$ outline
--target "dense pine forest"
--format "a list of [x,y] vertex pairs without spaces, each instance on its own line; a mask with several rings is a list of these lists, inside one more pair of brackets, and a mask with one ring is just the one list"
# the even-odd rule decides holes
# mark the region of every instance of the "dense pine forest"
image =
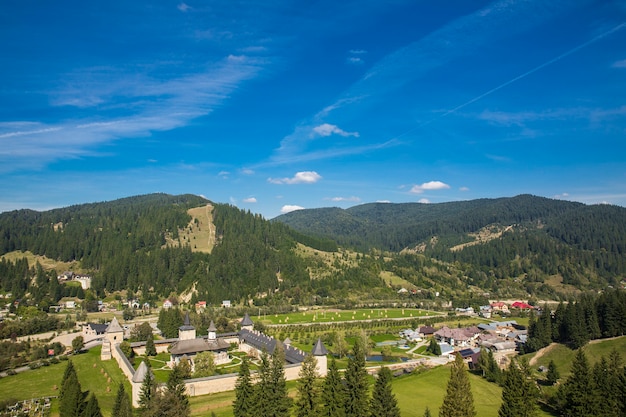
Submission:
[[502,280],[512,277],[532,294],[539,292],[547,294],[552,291],[545,283],[552,277],[557,277],[563,284],[585,289],[601,289],[609,286],[618,287],[626,274],[626,208],[607,205],[588,206],[581,204],[526,195],[511,198],[489,199],[436,204],[407,203],[403,204],[376,203],[357,206],[345,210],[337,208],[299,210],[277,217],[274,221],[284,223],[301,232],[324,238],[334,239],[339,245],[362,251],[380,250],[395,253],[418,253],[425,258],[455,266],[467,279],[467,283],[496,293]]
[[[336,208],[303,210],[270,220],[229,205],[213,203],[204,198],[192,195],[151,194],[106,202],[79,205],[42,212],[19,210],[0,214],[0,255],[20,250],[75,265],[79,271],[93,276],[92,288],[85,293],[79,286],[60,285],[55,276],[63,271],[29,265],[26,259],[0,260],[0,293],[11,293],[15,300],[28,294],[31,302],[45,308],[70,295],[92,301],[114,291],[126,290],[129,298],[135,295],[148,302],[191,290],[191,301],[203,300],[216,305],[227,299],[238,303],[251,301],[256,305],[288,306],[295,304],[349,304],[408,298],[415,302],[446,300],[469,305],[484,303],[486,291],[494,297],[527,297],[566,299],[579,290],[598,290],[621,287],[626,273],[626,209],[609,205],[591,206],[530,196],[438,204],[367,204],[344,210]],[[215,231],[215,243],[210,252],[195,250],[196,243],[187,231],[201,228],[187,211],[210,205]],[[402,297],[396,291],[404,286],[415,290]]]

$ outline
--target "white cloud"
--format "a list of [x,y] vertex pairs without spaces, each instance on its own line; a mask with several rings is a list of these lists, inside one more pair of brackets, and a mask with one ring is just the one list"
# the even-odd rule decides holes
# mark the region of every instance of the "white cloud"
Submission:
[[422,198],[418,200],[419,203],[428,204],[432,203],[431,202],[429,199],[425,198]]
[[350,196],[352,197],[336,197],[328,198],[326,199],[335,202],[360,202],[361,200],[360,198],[355,196]]
[[440,181],[431,181],[418,185],[414,185],[409,192],[413,194],[420,194],[425,191],[429,191],[445,189],[449,189],[450,187],[449,185],[444,183]]
[[254,197],[248,197],[250,198],[246,198],[242,200],[245,203],[257,203],[257,199]]
[[617,61],[614,63],[612,65],[613,68],[626,68],[626,59],[618,61]]
[[459,190],[459,191],[464,192],[468,192],[470,190],[469,187],[463,186],[464,187],[460,187]]
[[348,132],[341,129],[338,126],[326,123],[313,127],[313,131],[320,136],[325,136],[323,137],[329,136],[335,134],[346,137],[351,136],[355,137],[359,137],[359,132]]
[[283,214],[298,210],[302,210],[305,209],[304,207],[296,205],[284,205],[281,209],[281,213]]
[[359,57],[355,57],[353,56],[347,58],[348,63],[353,64],[363,64],[364,62],[364,60]]
[[376,203],[391,203],[391,201],[389,200],[377,200]]
[[247,175],[252,175],[256,172],[254,170],[246,168],[245,168],[241,170],[242,174]]
[[359,55],[366,54],[367,52],[366,50],[360,49],[353,49],[349,51],[349,53],[355,55]]
[[230,172],[226,171],[220,171],[218,174],[218,176],[224,179],[228,179],[230,174]]
[[268,182],[275,184],[312,184],[317,182],[323,178],[315,171],[304,171],[302,172],[298,172],[291,178],[268,178]]
[[183,3],[179,3],[177,6],[178,10],[180,10],[182,12],[186,12],[192,8],[184,2]]

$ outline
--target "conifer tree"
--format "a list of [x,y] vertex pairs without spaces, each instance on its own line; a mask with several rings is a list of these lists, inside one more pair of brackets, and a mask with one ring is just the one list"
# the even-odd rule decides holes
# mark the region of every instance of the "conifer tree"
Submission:
[[61,389],[59,396],[59,412],[61,417],[80,417],[84,408],[85,393],[83,393],[74,367],[72,361],[68,361],[68,365],[64,372]]
[[149,409],[153,407],[155,403],[157,395],[157,384],[152,371],[148,367],[148,371],[145,376],[144,380],[140,389],[139,398],[139,405],[141,410],[144,411]]
[[321,416],[326,417],[345,417],[344,404],[344,387],[334,357],[332,357],[328,369],[327,375],[324,381],[322,396],[323,404]]
[[367,372],[365,368],[365,353],[358,338],[353,349],[353,355],[349,357],[346,371],[344,375],[345,385],[345,393],[344,408],[346,417],[364,417],[368,416],[368,389]]
[[306,356],[302,364],[302,367],[299,374],[298,387],[298,397],[295,403],[297,417],[315,417],[319,416],[319,387],[317,383],[318,376],[316,368],[317,366],[317,361],[313,355],[309,353]]
[[255,408],[255,413],[259,416],[270,415],[272,408],[270,392],[272,388],[270,374],[270,358],[266,351],[262,351],[260,358],[260,363],[258,373],[258,381],[254,387],[254,392],[253,401]]
[[95,394],[91,393],[85,407],[82,417],[103,417]]
[[370,400],[370,417],[400,417],[400,411],[398,407],[397,400],[392,391],[392,384],[391,386],[392,374],[388,367],[381,367],[378,373],[378,377],[375,383],[372,397]]
[[427,406],[425,410],[424,415],[423,417],[432,417],[431,412],[428,406]]
[[456,359],[452,366],[450,378],[448,382],[446,394],[441,408],[439,413],[439,417],[474,417],[476,413],[474,408],[473,397],[469,380],[465,367],[465,363],[463,359],[460,355],[456,355]]
[[128,396],[125,391],[124,385],[120,382],[117,393],[114,405],[112,412],[112,416],[121,417],[132,417],[132,407]]
[[277,343],[277,344],[271,357],[270,380],[272,388],[270,396],[272,407],[272,412],[271,416],[278,417],[288,417],[290,414],[291,400],[287,392],[286,381],[284,373],[285,358],[285,354],[281,344]]
[[582,349],[578,349],[571,367],[571,373],[564,384],[560,386],[557,396],[559,401],[559,410],[561,414],[570,417],[578,417],[598,415],[593,390],[593,384],[592,377],[587,359]]
[[148,336],[146,343],[145,352],[146,357],[147,356],[156,356],[157,354],[156,348],[154,342],[152,335]]
[[549,363],[547,372],[546,377],[548,384],[552,385],[556,384],[556,383],[560,377],[557,367],[554,361],[552,359]]
[[254,387],[252,383],[250,371],[250,362],[248,357],[244,356],[241,363],[238,377],[235,388],[235,399],[233,405],[233,411],[234,417],[252,417],[255,411],[254,396]]
[[182,410],[188,416],[190,412],[189,399],[186,393],[186,389],[184,380],[185,376],[188,371],[185,365],[180,364],[175,365],[170,373],[166,383],[167,393],[172,394],[167,396],[169,402],[175,401],[177,403],[172,405],[172,408],[176,410]]
[[504,374],[503,380],[502,403],[498,413],[499,417],[535,417],[537,413],[535,402],[536,401],[535,388],[533,382],[529,380],[517,362],[513,360],[508,369]]

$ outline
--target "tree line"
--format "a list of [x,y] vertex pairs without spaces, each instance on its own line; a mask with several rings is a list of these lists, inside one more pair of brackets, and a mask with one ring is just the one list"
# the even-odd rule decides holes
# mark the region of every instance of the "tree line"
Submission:
[[577,301],[573,301],[566,304],[560,303],[553,312],[545,305],[539,318],[531,314],[528,330],[528,340],[524,348],[528,353],[542,348],[553,342],[562,343],[567,345],[574,349],[582,347],[590,340],[620,336],[626,333],[626,292],[617,290],[609,290],[597,296],[583,295]]

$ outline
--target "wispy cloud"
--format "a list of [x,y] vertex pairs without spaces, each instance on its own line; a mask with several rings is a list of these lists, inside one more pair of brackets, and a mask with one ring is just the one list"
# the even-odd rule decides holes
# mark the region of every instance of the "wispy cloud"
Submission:
[[250,198],[246,198],[242,200],[242,202],[247,203],[257,203],[257,199],[254,197],[248,197]]
[[355,196],[350,196],[352,197],[335,197],[325,198],[325,200],[327,200],[335,202],[361,202],[361,200],[360,198]]
[[315,171],[304,171],[302,172],[297,172],[293,177],[289,178],[268,178],[268,182],[275,184],[312,184],[317,182],[323,178]]
[[280,210],[282,214],[285,214],[293,211],[306,209],[304,207],[297,205],[284,205]]
[[417,201],[420,203],[425,204],[429,204],[432,202],[428,199],[426,198],[422,198]]
[[[242,56],[235,57],[231,56],[209,67],[205,71],[173,79],[163,80],[126,73],[116,73],[112,80],[109,73],[95,72],[92,79],[85,79],[87,70],[80,75],[76,74],[76,82],[73,87],[56,91],[51,104],[59,107],[76,106],[83,108],[84,118],[77,120],[68,113],[66,120],[51,124],[35,122],[10,122],[0,123],[0,138],[4,141],[0,156],[0,173],[24,169],[38,169],[53,161],[67,159],[96,154],[94,146],[113,141],[148,135],[152,132],[169,130],[187,125],[192,119],[209,114],[231,96],[242,83],[255,77],[263,70],[266,61]],[[92,97],[87,101],[81,100],[81,96]],[[97,103],[99,107],[90,110]]]
[[348,132],[342,129],[335,125],[325,123],[320,125],[316,126],[312,129],[315,134],[325,137],[333,135],[333,134],[345,137],[351,136],[355,137],[359,137],[359,132]]
[[626,59],[622,60],[620,60],[613,63],[612,66],[614,68],[626,68]]
[[431,182],[426,182],[420,185],[415,185],[408,191],[412,194],[421,194],[426,191],[431,191],[445,189],[449,189],[450,187],[449,185],[440,181],[429,181]]
[[182,2],[177,5],[177,9],[182,12],[186,12],[190,10],[191,8],[190,6],[183,2]]

